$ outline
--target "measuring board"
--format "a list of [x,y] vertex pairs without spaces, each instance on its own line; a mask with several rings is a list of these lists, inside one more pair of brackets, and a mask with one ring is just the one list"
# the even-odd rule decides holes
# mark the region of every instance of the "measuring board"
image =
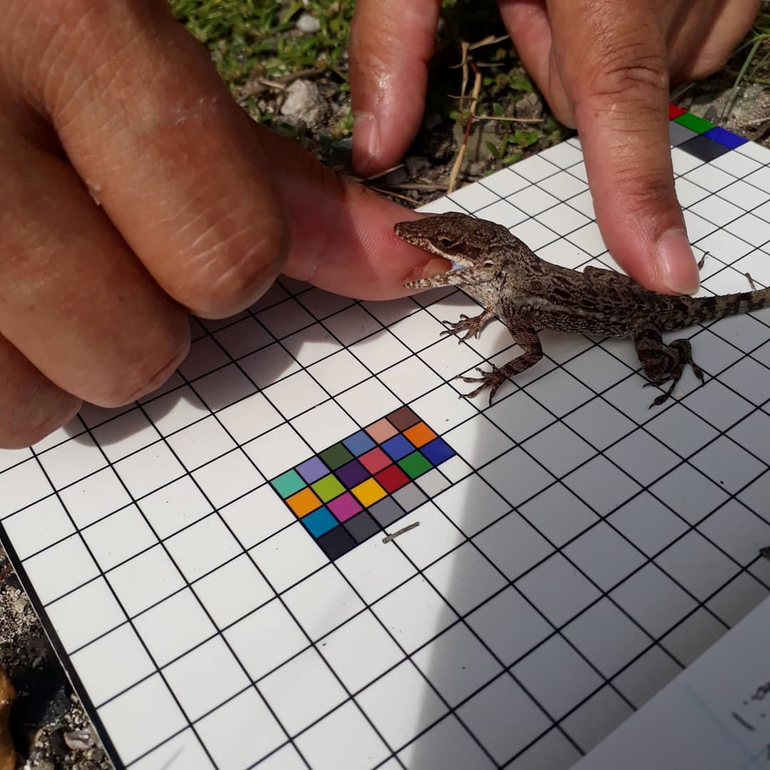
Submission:
[[[453,288],[387,303],[355,302],[282,278],[252,309],[224,322],[195,321],[191,355],[162,390],[122,410],[83,409],[78,419],[30,450],[0,452],[0,537],[117,768],[398,770],[571,767],[769,595],[770,562],[758,553],[770,540],[770,310],[691,328],[695,359],[708,375],[703,387],[688,370],[672,400],[654,410],[630,341],[544,333],[545,359],[501,389],[490,408],[486,394],[470,401],[457,374],[511,358],[513,346],[507,330],[495,320],[476,341],[441,338],[442,322],[474,309],[472,300]],[[670,130],[677,189],[697,256],[706,254],[700,294],[723,294],[770,282],[770,151],[672,107]],[[579,140],[571,139],[434,202],[423,211],[463,211],[506,225],[542,257],[570,267],[615,266],[596,226]]]

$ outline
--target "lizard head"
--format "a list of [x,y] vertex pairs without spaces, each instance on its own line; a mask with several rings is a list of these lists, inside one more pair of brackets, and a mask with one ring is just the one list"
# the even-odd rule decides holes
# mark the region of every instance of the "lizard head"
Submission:
[[512,235],[504,226],[458,213],[447,213],[411,221],[397,223],[394,227],[394,231],[397,236],[407,242],[445,259],[462,268],[481,267],[493,269],[499,265],[506,252],[510,250]]

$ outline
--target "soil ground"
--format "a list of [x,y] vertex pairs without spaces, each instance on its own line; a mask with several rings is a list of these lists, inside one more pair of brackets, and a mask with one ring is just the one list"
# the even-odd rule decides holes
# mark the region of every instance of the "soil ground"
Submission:
[[[206,45],[236,99],[253,117],[281,133],[288,134],[333,167],[349,172],[350,131],[352,124],[346,79],[347,59],[344,48],[353,0],[264,0],[263,4],[228,0],[172,0],[172,7],[182,23]],[[97,743],[87,748],[69,748],[73,731],[90,728],[88,719],[69,685],[35,615],[0,549],[0,669],[8,672],[19,694],[11,715],[19,756],[19,767],[28,770],[106,770],[112,766]],[[458,15],[454,2],[445,1],[448,16],[444,26],[443,47],[433,63],[425,126],[401,166],[369,184],[407,206],[417,206],[444,194],[462,140],[466,115],[449,95],[459,93],[461,86],[461,40],[473,43],[505,31],[488,21],[496,16],[489,3],[481,3],[475,17]],[[520,66],[506,39],[477,48],[471,53],[484,77],[476,114],[542,119],[539,123],[519,124],[501,121],[474,121],[467,153],[457,181],[459,187],[566,138],[570,134],[553,119]],[[769,12],[763,11],[747,42],[718,74],[671,95],[680,106],[770,147],[770,69],[763,60],[770,47],[765,39],[770,25]],[[309,124],[286,109],[287,90],[303,71],[303,79],[317,86],[309,89],[322,118]],[[738,73],[751,56],[751,42],[757,46],[746,76],[735,93],[733,89]],[[233,34],[231,29],[250,25],[251,35]],[[243,40],[248,38],[250,50],[243,50]]]

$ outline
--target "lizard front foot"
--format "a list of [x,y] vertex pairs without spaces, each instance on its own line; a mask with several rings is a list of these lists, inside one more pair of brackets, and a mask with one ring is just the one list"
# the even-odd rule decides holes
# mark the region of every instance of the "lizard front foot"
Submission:
[[[490,388],[489,405],[491,405],[494,396],[499,388],[508,378],[505,372],[491,364],[492,368],[491,371],[485,371],[477,367],[476,369],[481,375],[481,377],[471,377],[463,375],[459,375],[453,379],[459,379],[467,383],[482,383],[470,393],[465,394],[465,398],[473,398],[485,389]],[[461,393],[459,398],[464,398]]]
[[458,344],[471,337],[478,338],[482,329],[486,322],[483,314],[473,318],[461,313],[460,320],[455,322],[443,321],[441,322],[449,328],[441,331],[441,336],[458,335]]

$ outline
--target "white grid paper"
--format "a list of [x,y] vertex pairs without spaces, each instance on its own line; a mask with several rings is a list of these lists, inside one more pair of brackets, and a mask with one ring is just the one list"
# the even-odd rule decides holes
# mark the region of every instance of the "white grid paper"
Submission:
[[[392,303],[355,303],[283,278],[253,309],[225,322],[195,322],[192,354],[163,390],[122,411],[87,408],[78,419],[31,450],[0,453],[0,529],[34,602],[120,767],[248,768],[383,769],[570,767],[769,594],[770,563],[757,555],[770,541],[770,317],[768,311],[688,329],[696,360],[710,375],[702,388],[688,372],[676,400],[654,410],[630,342],[544,333],[545,360],[501,390],[494,405],[456,398],[467,386],[449,379],[487,361],[502,363],[516,351],[499,321],[467,344],[440,338],[441,323],[474,305],[451,288]],[[395,525],[421,524],[390,544],[375,536],[331,563],[268,484],[270,479],[406,403],[459,454],[395,498],[409,513]],[[579,141],[573,139],[431,204],[424,211],[464,210],[503,223],[544,257],[578,269],[587,264],[614,267],[595,226]],[[746,270],[761,286],[770,283],[769,151],[748,143],[707,164],[674,146],[677,182],[697,255],[707,252],[701,295],[747,289]]]

